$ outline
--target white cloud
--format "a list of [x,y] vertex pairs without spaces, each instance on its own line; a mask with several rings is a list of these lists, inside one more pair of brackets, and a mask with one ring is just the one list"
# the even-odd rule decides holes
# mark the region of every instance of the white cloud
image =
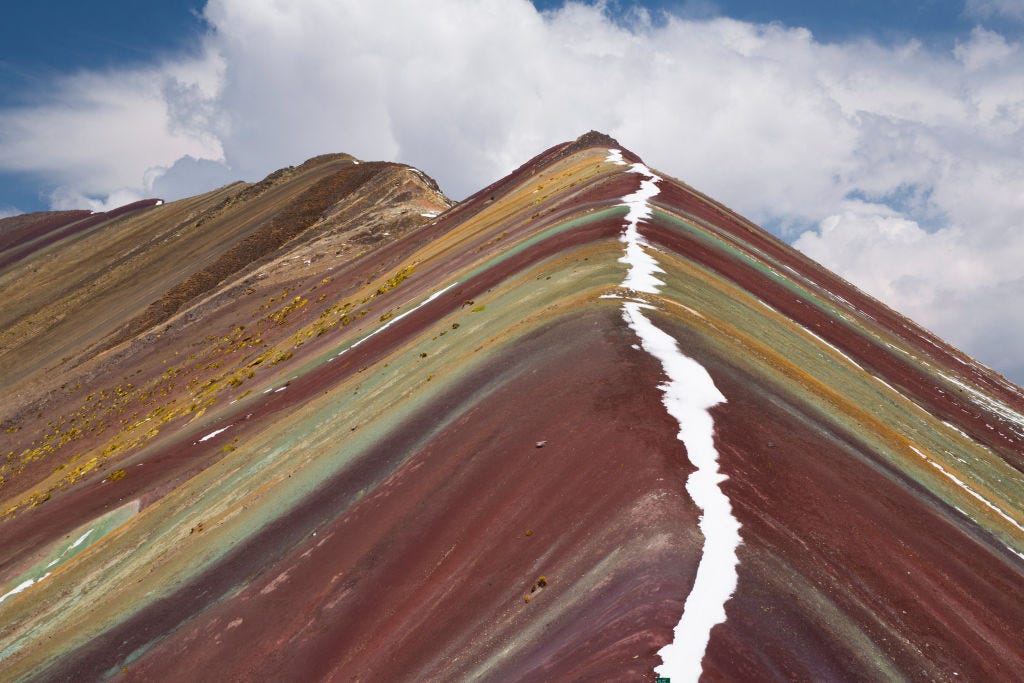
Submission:
[[0,206],[0,219],[14,216],[19,215],[24,212],[14,207],[10,206]]
[[966,0],[965,7],[965,13],[969,16],[980,18],[996,17],[1020,21],[1024,21],[1024,0]]
[[86,209],[96,212],[108,211],[145,198],[144,192],[131,188],[119,188],[108,192],[99,197],[89,195],[67,186],[60,186],[49,194],[50,208],[54,210],[63,210]]
[[191,120],[182,116],[175,118],[175,101],[184,93],[193,95],[206,87],[212,95],[218,60],[209,58],[200,62],[184,62],[125,72],[76,74],[55,84],[51,99],[36,106],[0,111],[0,168],[9,171],[29,171],[49,177],[57,187],[52,196],[53,208],[64,208],[79,197],[90,198],[91,205],[107,205],[107,195],[138,196],[145,190],[144,176],[152,166],[169,165],[184,154],[215,158],[222,152],[215,131],[187,127]]
[[823,220],[817,231],[807,231],[796,240],[795,246],[823,264],[834,264],[848,280],[902,312],[914,312],[915,319],[924,320],[950,342],[975,354],[1014,377],[1024,377],[1024,358],[1019,354],[1019,340],[1024,338],[1024,318],[1014,310],[1024,294],[1024,274],[1018,264],[1024,249],[1024,232],[1007,230],[1002,241],[985,242],[953,226],[928,233],[915,222],[884,206],[849,201],[842,211]]
[[[60,186],[53,204],[90,200],[105,205],[136,193],[178,197],[238,178],[251,179],[325,151],[345,151],[364,158],[401,160],[422,167],[458,199],[508,172],[540,150],[592,128],[609,132],[653,166],[684,180],[758,221],[789,228],[799,247],[929,327],[1024,381],[1024,344],[991,344],[1000,334],[1024,332],[1024,309],[1004,295],[1017,291],[1024,246],[1016,235],[1024,216],[1024,49],[1004,36],[978,27],[950,51],[918,44],[819,43],[807,29],[677,17],[654,23],[643,11],[615,21],[599,6],[573,5],[542,15],[527,0],[500,0],[368,3],[357,0],[209,0],[203,56],[125,73],[79,74],[57,85],[55,100],[34,109],[0,112],[0,168],[46,172]],[[1020,3],[972,2],[968,11],[1011,14]],[[997,359],[1008,346],[1017,360]]]

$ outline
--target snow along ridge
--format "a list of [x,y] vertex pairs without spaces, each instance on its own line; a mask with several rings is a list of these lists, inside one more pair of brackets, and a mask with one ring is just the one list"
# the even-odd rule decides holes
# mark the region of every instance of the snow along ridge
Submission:
[[[705,541],[694,584],[686,600],[681,618],[674,630],[673,642],[658,651],[663,663],[654,669],[658,675],[677,681],[697,681],[702,673],[702,661],[714,626],[726,620],[725,604],[736,589],[740,523],[732,513],[731,503],[719,485],[727,478],[718,468],[718,454],[714,444],[714,426],[710,408],[726,401],[705,368],[681,352],[675,339],[655,326],[642,312],[653,307],[637,299],[623,302],[623,317],[640,339],[642,348],[660,362],[668,380],[659,387],[664,393],[662,401],[670,415],[679,423],[678,437],[696,469],[687,479],[686,490],[701,511],[699,526]],[[657,183],[662,179],[641,163],[633,163],[627,171],[645,176],[637,191],[622,199],[628,210],[622,240],[625,244],[625,255],[619,260],[629,266],[622,288],[635,292],[656,294],[663,284],[655,275],[664,272],[649,252],[650,246],[637,229],[640,220],[649,218],[652,212],[649,200],[660,192]],[[620,150],[610,149],[606,162],[625,165]]]

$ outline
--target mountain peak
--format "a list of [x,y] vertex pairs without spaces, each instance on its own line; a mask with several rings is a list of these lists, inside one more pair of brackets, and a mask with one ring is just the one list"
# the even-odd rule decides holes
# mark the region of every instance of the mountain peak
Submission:
[[616,139],[604,133],[594,130],[592,130],[579,136],[569,145],[569,149],[572,151],[593,147],[622,148]]
[[1024,392],[725,207],[643,163],[609,136],[593,131],[545,152],[454,207],[429,178],[407,166],[331,155],[192,198],[99,218],[35,248],[33,226],[0,248],[0,354],[0,427],[5,439],[0,468],[0,648],[4,678],[92,679],[126,668],[137,679],[261,678],[403,680],[598,680],[774,678],[781,671],[800,679],[999,679],[1023,669],[1024,602],[1005,597],[1024,593]]

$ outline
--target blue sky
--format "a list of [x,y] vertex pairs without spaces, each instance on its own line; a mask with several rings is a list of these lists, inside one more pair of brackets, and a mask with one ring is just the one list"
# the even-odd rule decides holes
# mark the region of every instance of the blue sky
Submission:
[[127,63],[153,61],[160,54],[193,47],[202,28],[201,13],[203,2],[193,0],[160,0],[152,2],[139,2],[135,0],[104,0],[93,2],[43,0],[38,2],[8,3],[4,10],[4,19],[0,27],[0,107],[33,99],[50,79],[65,73],[86,69],[116,68]]
[[[47,97],[49,87],[55,79],[83,70],[104,70],[122,68],[126,65],[153,62],[165,54],[195,48],[203,27],[200,12],[204,3],[193,0],[159,0],[151,2],[132,0],[102,0],[98,2],[82,2],[75,0],[43,0],[36,2],[10,2],[4,9],[4,20],[0,22],[0,108],[32,104]],[[46,175],[31,173],[14,173],[0,169],[0,208],[15,207],[24,211],[44,210],[49,207],[46,195],[54,188]]]
[[[5,8],[5,21],[0,23],[0,109],[29,105],[47,99],[53,81],[84,70],[105,71],[153,63],[170,54],[195,53],[208,26],[201,16],[206,0],[163,0],[141,3],[136,0],[104,0],[92,4],[71,0],[46,0],[32,3],[17,3]],[[641,2],[609,0],[609,14],[622,16],[635,6],[647,9],[657,23],[668,13],[696,19],[724,16],[755,23],[780,22],[786,26],[807,27],[821,41],[833,42],[866,38],[884,43],[919,40],[928,44],[950,45],[979,25],[993,28],[1005,36],[1019,38],[1023,24],[996,13],[973,12],[954,0],[779,0],[769,3],[753,0],[645,0]],[[0,166],[0,209],[47,210],[53,183],[46,173],[11,171]],[[543,11],[557,10],[565,0],[534,0],[533,5]]]
[[[993,24],[1007,30],[1017,30],[1003,18],[973,16],[965,10],[963,3],[952,0],[776,0],[772,2],[753,0],[682,1],[676,0],[648,0],[640,4],[654,13],[667,12],[693,17],[726,16],[745,21],[761,23],[778,22],[788,25],[807,27],[820,39],[830,41],[867,37],[885,41],[902,40],[911,37],[930,42],[952,42],[956,36],[967,33],[976,23]],[[534,4],[543,10],[561,6],[561,0],[537,0]],[[618,8],[630,7],[630,3],[611,3]]]
[[699,0],[565,5],[547,0],[443,0],[373,3],[362,0],[205,0],[70,2],[41,1],[8,5],[0,29],[0,215],[51,208],[107,209],[143,197],[179,198],[239,179],[253,181],[274,170],[332,150],[414,164],[433,176],[455,200],[506,174],[539,151],[593,128],[610,133],[655,168],[689,183],[771,230],[857,285],[1021,383],[1024,377],[1024,169],[1024,0],[797,1]]

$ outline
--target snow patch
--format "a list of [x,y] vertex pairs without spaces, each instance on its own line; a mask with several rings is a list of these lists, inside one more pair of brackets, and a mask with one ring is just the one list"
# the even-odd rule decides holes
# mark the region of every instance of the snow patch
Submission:
[[213,438],[219,434],[225,431],[230,428],[230,424],[229,426],[219,429],[215,430],[212,432],[202,437],[197,441],[201,443]]
[[[623,302],[623,317],[639,338],[643,349],[660,362],[668,381],[660,386],[667,411],[679,424],[678,439],[683,442],[689,459],[696,469],[687,479],[686,490],[701,511],[699,526],[705,541],[694,584],[685,602],[682,615],[674,630],[673,642],[658,651],[663,663],[654,669],[658,674],[679,681],[698,681],[702,672],[702,660],[714,626],[726,620],[725,605],[736,589],[740,523],[732,513],[731,503],[720,487],[727,477],[718,469],[718,454],[714,444],[714,423],[709,409],[726,401],[705,368],[681,352],[674,338],[655,326],[642,312],[653,307],[636,299]],[[643,164],[634,163],[628,171],[645,176],[637,192],[622,198],[628,209],[622,240],[626,245],[626,253],[620,261],[629,267],[622,287],[634,292],[657,293],[663,284],[655,275],[664,272],[648,250],[652,248],[638,232],[638,223],[652,214],[649,200],[660,192],[657,184],[661,179]],[[607,161],[620,163],[621,152],[611,149]]]
[[37,579],[28,579],[23,582],[10,591],[0,596],[0,604],[9,597],[22,592],[33,585],[39,583],[51,574],[47,573]]
[[623,198],[624,205],[629,208],[626,217],[626,229],[620,239],[626,244],[626,255],[618,261],[628,264],[629,270],[622,286],[638,292],[656,293],[664,283],[656,278],[655,274],[664,272],[648,251],[650,244],[639,234],[638,227],[639,221],[650,217],[652,210],[647,200],[660,193],[656,182],[662,179],[654,174],[642,164],[632,164],[630,171],[648,176],[641,183],[641,187],[634,193]]
[[702,660],[714,626],[726,620],[725,604],[736,589],[740,523],[733,515],[730,502],[719,486],[727,477],[718,469],[718,454],[714,444],[714,424],[709,408],[726,401],[705,368],[680,352],[674,339],[653,325],[641,312],[642,304],[628,302],[624,305],[626,321],[640,338],[643,349],[660,361],[669,380],[660,387],[664,391],[663,404],[679,424],[678,439],[684,443],[689,460],[697,469],[687,479],[686,490],[702,512],[699,525],[705,541],[694,585],[686,600],[681,619],[674,629],[674,641],[659,651],[663,664],[655,669],[659,675],[682,681],[698,681],[702,671]]
[[605,159],[605,163],[613,163],[617,165],[627,165],[627,162],[623,159],[622,154],[620,149],[612,149],[608,149],[609,153]]

